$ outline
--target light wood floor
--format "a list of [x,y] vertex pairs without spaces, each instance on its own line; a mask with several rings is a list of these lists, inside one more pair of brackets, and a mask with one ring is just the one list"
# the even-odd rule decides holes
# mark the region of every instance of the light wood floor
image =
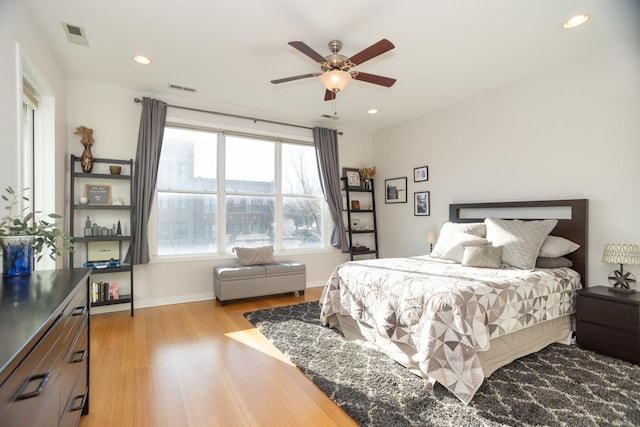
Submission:
[[91,316],[90,391],[90,413],[81,418],[81,426],[356,426],[353,421],[292,364],[243,317],[243,313],[259,309],[318,300],[322,288],[309,288],[303,297],[288,295],[248,300],[223,306],[213,301],[180,304],[136,310],[134,318],[130,317],[128,311]]

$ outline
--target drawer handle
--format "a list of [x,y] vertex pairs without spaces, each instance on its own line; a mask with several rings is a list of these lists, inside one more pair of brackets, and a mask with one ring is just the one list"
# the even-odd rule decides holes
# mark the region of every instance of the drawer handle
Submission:
[[86,313],[88,305],[86,304],[83,306],[79,306],[74,308],[73,313],[72,311],[71,316],[82,316]]
[[81,401],[80,405],[73,407],[70,408],[69,411],[70,412],[78,411],[83,409],[85,405],[87,397],[87,394],[83,394],[85,395],[81,395],[74,397],[75,398],[71,401],[74,402],[79,399],[81,399]]
[[[47,383],[51,375],[51,371],[41,374],[34,375],[29,377],[25,382],[18,392],[15,400],[23,400],[38,396],[42,391]],[[29,383],[40,379],[40,383],[35,391],[24,393],[23,392]]]
[[85,359],[88,353],[86,349],[82,350],[81,350],[74,352],[72,357],[70,363],[76,363],[83,362]]

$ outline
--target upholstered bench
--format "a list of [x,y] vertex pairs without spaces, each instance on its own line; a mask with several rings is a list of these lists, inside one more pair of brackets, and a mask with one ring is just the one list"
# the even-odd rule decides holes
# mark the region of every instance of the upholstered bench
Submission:
[[214,268],[214,294],[221,304],[225,306],[227,301],[246,298],[292,292],[304,295],[306,287],[306,265],[301,263],[292,261],[282,261],[268,264],[252,265],[245,266],[241,265],[224,267],[220,266]]

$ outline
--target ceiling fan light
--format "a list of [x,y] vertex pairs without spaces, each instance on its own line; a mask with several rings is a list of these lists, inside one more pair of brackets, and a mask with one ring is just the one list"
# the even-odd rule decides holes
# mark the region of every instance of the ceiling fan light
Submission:
[[563,23],[563,28],[568,29],[575,28],[583,24],[589,20],[589,15],[585,14],[581,14],[572,17]]
[[335,69],[326,72],[321,75],[320,79],[323,84],[327,90],[331,91],[336,92],[343,90],[351,79],[351,74],[345,71]]
[[147,57],[142,55],[137,55],[133,57],[133,60],[138,63],[143,65],[147,65],[151,64],[152,61]]

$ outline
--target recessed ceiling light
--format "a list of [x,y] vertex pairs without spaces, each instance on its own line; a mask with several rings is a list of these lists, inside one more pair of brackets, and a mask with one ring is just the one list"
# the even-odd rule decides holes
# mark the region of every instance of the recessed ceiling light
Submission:
[[589,15],[585,14],[581,14],[572,17],[563,23],[563,28],[568,29],[574,28],[579,26],[585,23],[590,18]]
[[370,109],[366,112],[369,112],[367,113],[373,115],[378,113],[378,110],[376,109]]
[[133,58],[135,62],[145,65],[147,65],[151,63],[151,60],[148,58],[144,56],[140,55],[137,55],[133,57]]

